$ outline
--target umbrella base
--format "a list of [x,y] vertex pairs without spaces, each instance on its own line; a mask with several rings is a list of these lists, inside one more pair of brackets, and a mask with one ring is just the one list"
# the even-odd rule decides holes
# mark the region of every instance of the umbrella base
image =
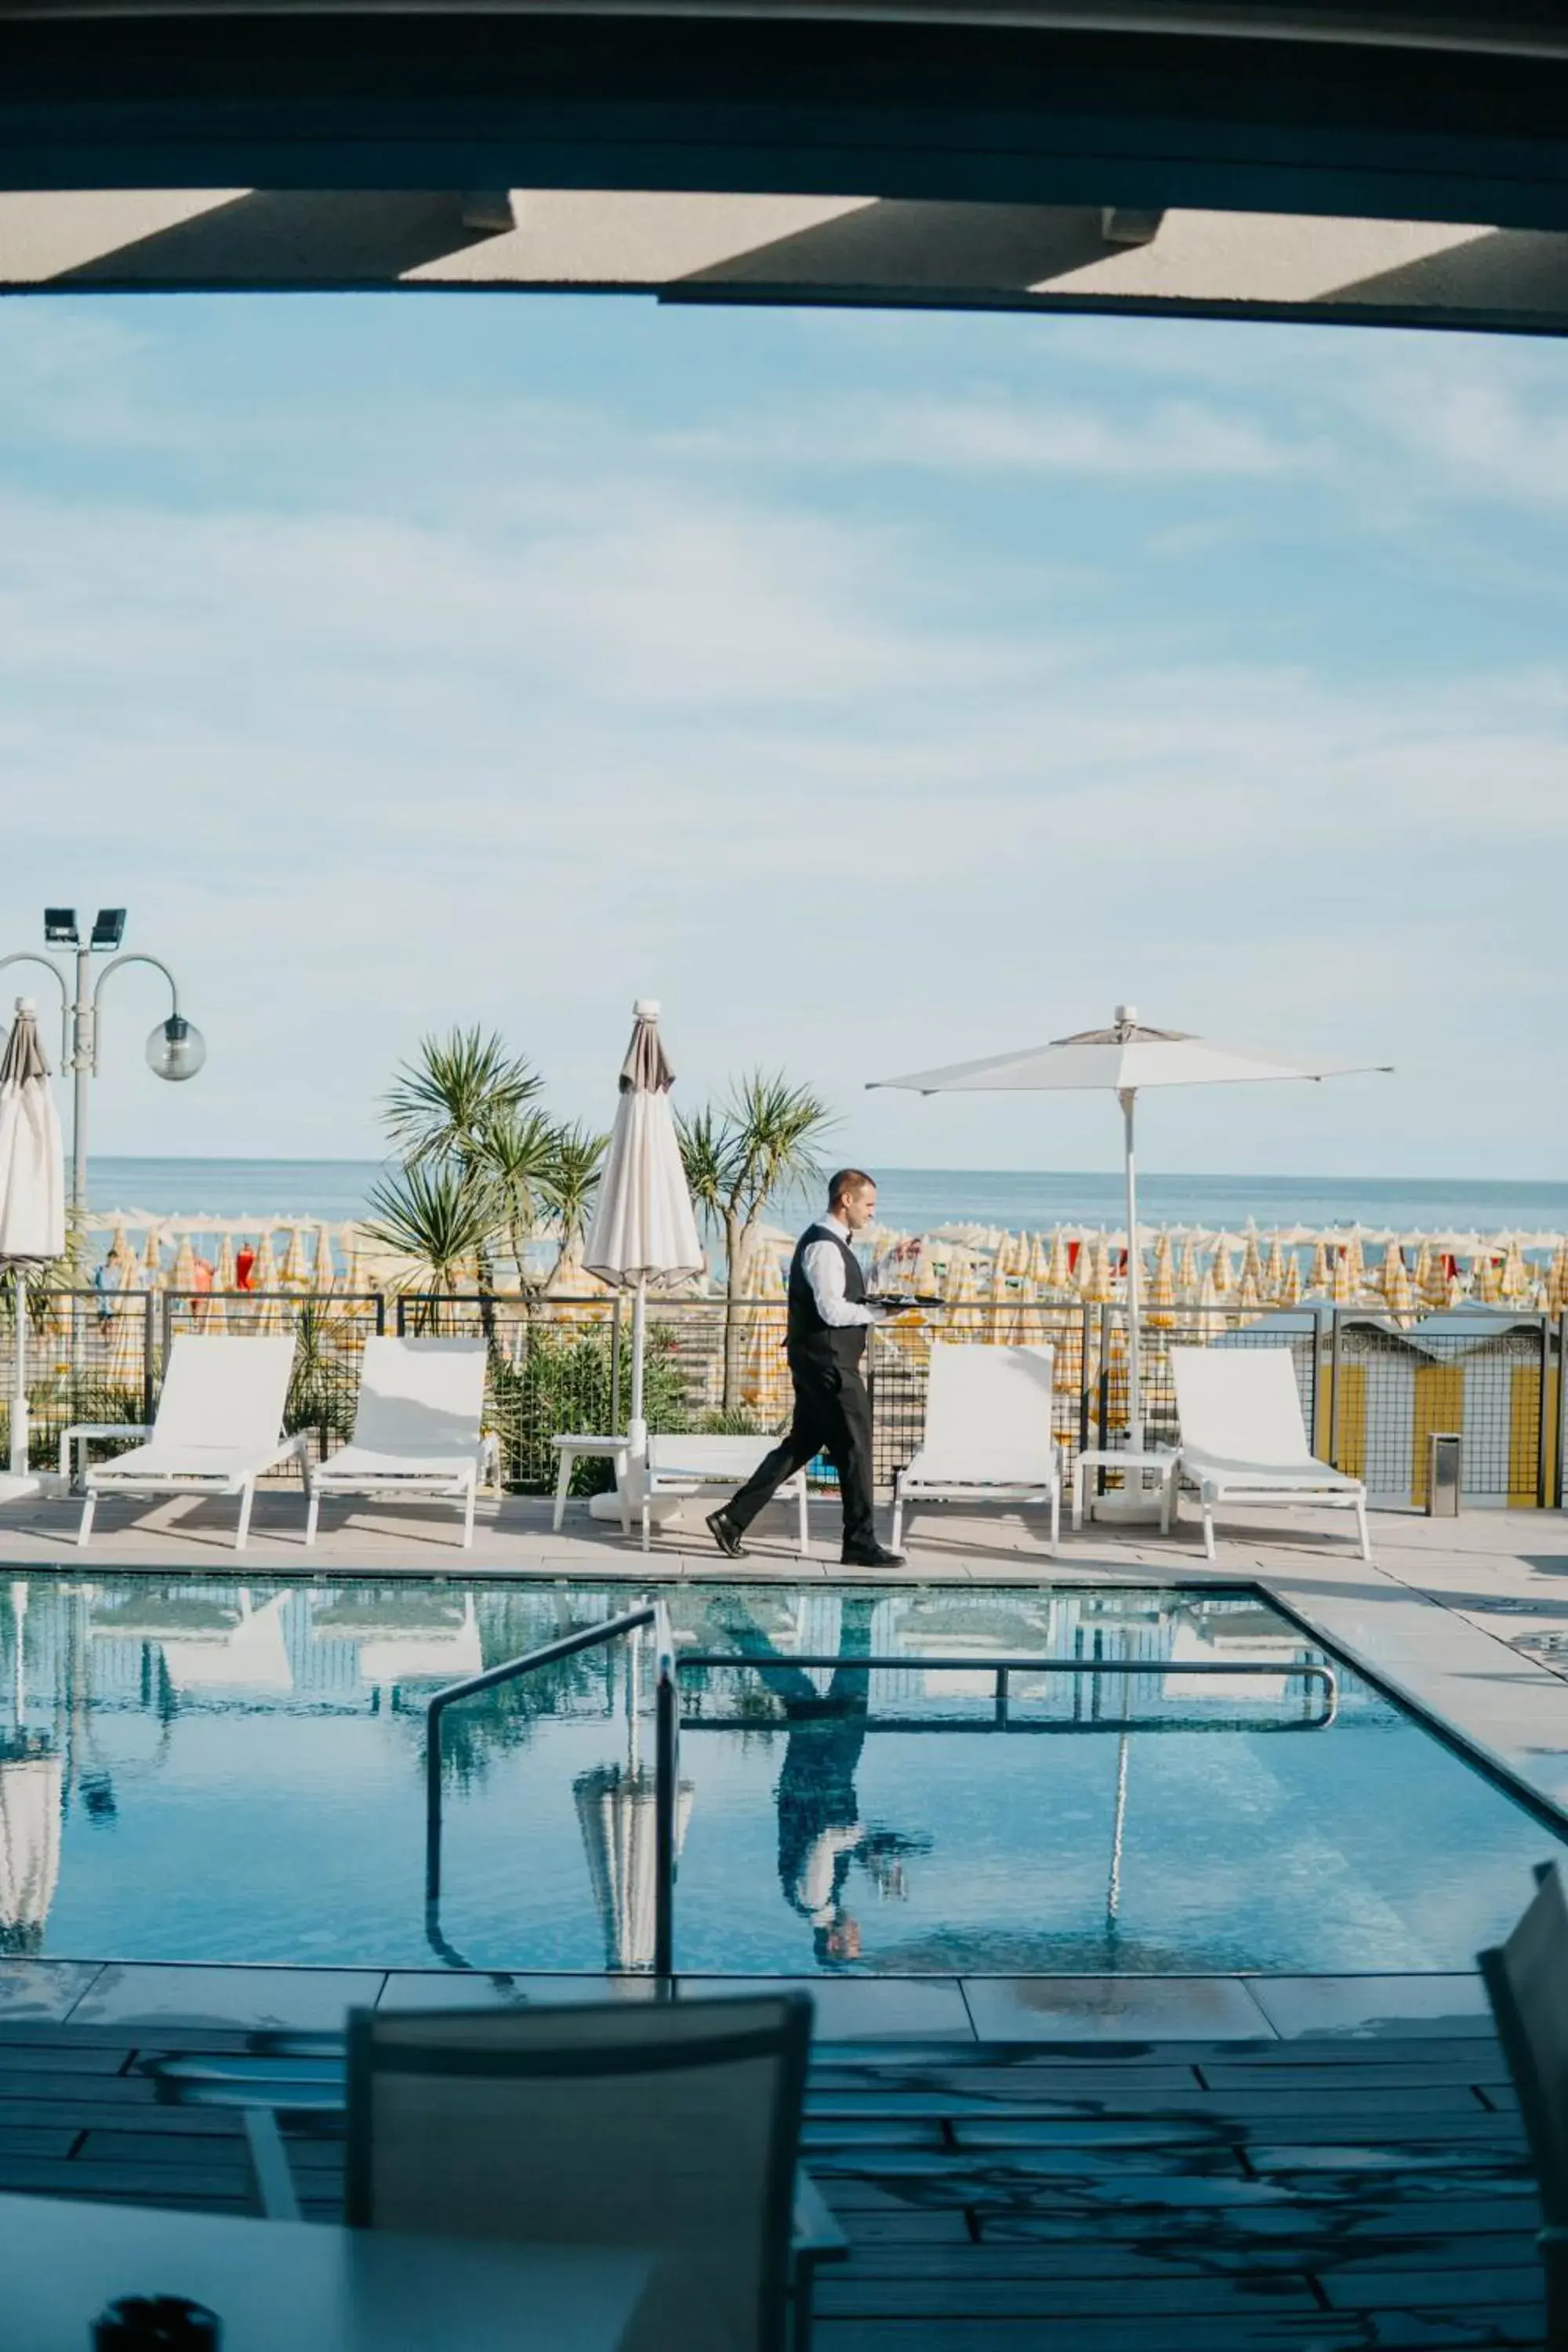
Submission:
[[67,1491],[66,1485],[57,1473],[0,1473],[0,1504],[58,1496]]
[[[656,1496],[650,1500],[649,1514],[651,1525],[661,1528],[681,1523],[683,1498],[678,1496]],[[595,1494],[588,1498],[589,1516],[596,1520],[620,1522],[620,1503],[614,1489]],[[638,1515],[634,1508],[634,1525],[638,1523]]]
[[1151,1525],[1159,1523],[1162,1507],[1158,1486],[1152,1492],[1145,1491],[1141,1477],[1134,1475],[1129,1486],[1089,1498],[1090,1516],[1098,1523],[1122,1525]]

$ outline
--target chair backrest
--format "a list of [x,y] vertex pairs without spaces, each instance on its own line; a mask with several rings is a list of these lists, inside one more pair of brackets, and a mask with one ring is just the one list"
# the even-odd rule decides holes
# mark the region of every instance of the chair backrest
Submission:
[[1287,1346],[1236,1349],[1173,1347],[1170,1349],[1182,1444],[1237,1465],[1279,1467],[1311,1463],[1292,1352]]
[[174,1337],[155,1412],[155,1441],[165,1447],[211,1447],[259,1452],[276,1444],[280,1435],[296,1344],[293,1337],[211,1337],[181,1332]]
[[1480,1951],[1479,1963],[1517,2095],[1534,2163],[1544,2217],[1549,2226],[1568,2226],[1568,1907],[1557,1865],[1542,1868],[1536,1895],[1503,1945]]
[[473,1452],[479,1444],[487,1365],[487,1346],[482,1339],[407,1339],[373,1336],[364,1342],[353,1443],[379,1452],[416,1454]]
[[650,1434],[647,1443],[647,1457],[650,1468],[666,1473],[689,1472],[693,1476],[745,1479],[778,1442],[773,1434]]
[[1023,1465],[1037,1461],[1043,1473],[1051,1454],[1055,1353],[1050,1346],[960,1344],[937,1340],[931,1344],[923,1443],[928,1456],[958,1465],[1005,1460]]
[[[783,2352],[794,2182],[812,2017],[809,1996],[796,1995],[428,2014],[362,2011],[350,2013],[345,2219],[353,2226],[638,2250],[654,2257],[655,2273],[626,2342],[627,2352]],[[528,2337],[527,2313],[519,2312],[520,2344]]]

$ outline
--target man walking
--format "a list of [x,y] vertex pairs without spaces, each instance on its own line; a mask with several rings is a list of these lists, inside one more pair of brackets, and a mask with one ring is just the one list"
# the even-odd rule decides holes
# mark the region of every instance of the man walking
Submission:
[[900,1564],[902,1556],[882,1547],[877,1538],[873,1520],[870,1404],[860,1370],[868,1326],[885,1319],[884,1310],[867,1303],[864,1280],[850,1238],[871,1223],[876,1205],[875,1180],[860,1170],[845,1169],[830,1179],[827,1213],[802,1234],[792,1260],[788,1285],[787,1357],[795,1391],[791,1429],[728,1504],[710,1516],[707,1522],[721,1552],[731,1559],[744,1555],[743,1532],[784,1481],[825,1450],[837,1473],[844,1513],[843,1565],[881,1568]]

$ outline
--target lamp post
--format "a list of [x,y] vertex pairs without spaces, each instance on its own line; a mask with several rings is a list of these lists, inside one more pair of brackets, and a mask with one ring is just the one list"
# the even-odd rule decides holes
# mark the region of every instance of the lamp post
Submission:
[[[68,948],[74,952],[74,982],[70,967],[56,957],[23,951],[0,958],[0,967],[25,961],[49,969],[60,990],[62,1018],[61,1066],[74,1076],[69,1202],[73,1250],[79,1247],[80,1221],[86,1210],[89,1079],[98,1074],[100,1039],[100,1004],[107,981],[113,972],[130,964],[148,964],[163,974],[170,989],[170,1013],[147,1037],[146,1058],[155,1076],[175,1084],[197,1075],[205,1059],[205,1045],[200,1032],[181,1013],[177,984],[170,969],[155,956],[119,952],[127,923],[125,908],[100,908],[84,940],[73,908],[45,908],[45,945]],[[95,953],[109,953],[112,958],[92,981],[91,960]]]

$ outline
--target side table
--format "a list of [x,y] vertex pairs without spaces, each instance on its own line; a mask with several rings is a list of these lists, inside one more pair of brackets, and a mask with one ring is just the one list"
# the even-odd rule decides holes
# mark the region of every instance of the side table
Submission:
[[1124,1447],[1086,1448],[1078,1454],[1073,1472],[1071,1526],[1076,1533],[1082,1528],[1086,1476],[1090,1470],[1101,1468],[1140,1473],[1157,1472],[1160,1481],[1159,1519],[1161,1534],[1169,1534],[1179,1459],[1177,1451],[1146,1446],[1134,1450]]
[[567,1495],[576,1461],[583,1456],[605,1456],[613,1459],[623,1537],[631,1534],[626,1473],[631,1441],[628,1435],[613,1436],[574,1433],[553,1436],[552,1443],[560,1459],[555,1490],[552,1528],[557,1533],[562,1528]]

